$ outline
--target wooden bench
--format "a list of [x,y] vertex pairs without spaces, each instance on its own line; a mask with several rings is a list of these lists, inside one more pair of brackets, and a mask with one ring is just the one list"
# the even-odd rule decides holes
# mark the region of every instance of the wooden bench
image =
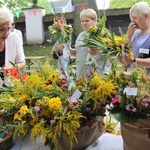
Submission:
[[26,64],[26,73],[29,74],[33,72],[36,72],[35,66],[33,62],[35,61],[39,61],[45,58],[45,56],[27,56],[26,58],[25,56]]

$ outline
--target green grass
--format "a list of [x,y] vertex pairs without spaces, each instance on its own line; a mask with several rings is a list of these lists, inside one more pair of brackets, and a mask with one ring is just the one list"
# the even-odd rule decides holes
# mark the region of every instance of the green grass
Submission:
[[43,56],[50,57],[51,59],[51,57],[50,53],[53,45],[51,44],[46,44],[44,45],[26,45],[22,46],[24,47],[24,50],[25,56]]
[[[31,60],[30,65],[30,70],[36,70],[36,67],[35,66],[40,63],[41,64],[45,64],[43,63],[47,60],[50,60],[50,64],[56,68],[57,68],[57,61],[53,59],[50,53],[52,49],[53,45],[54,44],[46,44],[42,45],[26,45],[22,46],[24,47],[24,52],[26,57],[31,56],[46,56],[44,60],[42,59],[43,60],[36,59],[38,60],[33,59],[35,60]],[[27,64],[29,64],[26,60],[26,71],[29,71]]]

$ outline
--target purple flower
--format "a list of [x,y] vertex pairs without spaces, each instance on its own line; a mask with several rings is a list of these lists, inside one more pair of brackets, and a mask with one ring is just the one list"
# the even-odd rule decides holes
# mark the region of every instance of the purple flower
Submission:
[[147,108],[149,104],[147,102],[143,102],[142,100],[141,105],[142,107],[146,107]]
[[131,112],[136,112],[138,110],[132,105],[134,104],[129,104],[126,106],[126,110],[133,111]]
[[40,107],[39,106],[35,106],[34,108],[35,112],[39,112],[40,111]]
[[141,102],[141,106],[146,107],[147,108],[150,104],[150,98],[147,98],[142,101]]
[[90,70],[86,70],[85,75],[86,78],[90,78],[92,74],[92,72]]
[[145,102],[150,103],[150,98],[147,98],[145,101]]
[[56,120],[50,120],[51,125],[52,124],[55,124],[56,122]]

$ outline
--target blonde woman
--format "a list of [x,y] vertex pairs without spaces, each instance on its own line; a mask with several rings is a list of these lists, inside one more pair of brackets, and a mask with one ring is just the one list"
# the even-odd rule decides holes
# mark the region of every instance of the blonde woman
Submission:
[[84,31],[79,34],[75,43],[76,62],[76,78],[78,79],[82,77],[82,76],[86,76],[87,72],[89,72],[89,73],[93,71],[93,67],[92,66],[89,62],[89,59],[94,59],[94,60],[96,64],[97,65],[96,70],[99,74],[108,74],[109,66],[109,61],[105,62],[105,66],[104,63],[104,56],[103,58],[100,54],[100,51],[95,49],[91,49],[88,47],[81,47],[83,46],[80,46],[84,44],[82,40],[85,33],[89,30],[91,26],[93,26],[95,27],[97,23],[97,13],[92,9],[84,9],[80,14],[81,25]]

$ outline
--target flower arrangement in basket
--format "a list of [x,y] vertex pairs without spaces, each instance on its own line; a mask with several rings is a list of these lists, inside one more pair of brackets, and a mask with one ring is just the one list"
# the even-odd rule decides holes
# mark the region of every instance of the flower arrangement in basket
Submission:
[[[0,111],[3,111],[3,116],[6,117],[6,121],[5,128],[9,128],[14,129],[15,133],[19,136],[25,136],[29,132],[31,132],[31,137],[34,141],[38,135],[41,135],[43,143],[50,146],[51,150],[55,144],[55,149],[59,149],[60,140],[64,133],[67,135],[69,143],[69,149],[73,149],[74,144],[79,142],[75,134],[83,127],[92,127],[95,122],[99,122],[104,114],[105,110],[105,105],[110,103],[116,92],[117,85],[107,76],[99,76],[96,72],[88,78],[84,78],[79,81],[75,81],[75,87],[69,91],[67,87],[67,81],[59,77],[59,74],[57,70],[53,69],[53,67],[49,65],[49,62],[46,62],[39,72],[32,74],[24,79],[20,78],[15,78],[10,75],[14,86],[9,88],[0,94]],[[91,137],[92,132],[89,136]]]
[[132,59],[133,55],[133,54],[131,51],[131,47],[126,35],[122,33],[122,31],[119,27],[120,35],[121,36],[117,35],[110,30],[105,27],[106,17],[107,16],[103,16],[98,22],[96,27],[92,26],[90,28],[85,34],[83,38],[83,43],[85,43],[81,46],[87,46],[87,47],[99,49],[102,52],[99,54],[103,55],[104,54],[106,56],[117,56],[115,57],[121,56],[125,56],[129,59]]
[[138,119],[150,119],[150,76],[142,69],[137,69],[133,71],[132,71],[131,75],[128,76],[123,74],[118,75],[113,79],[116,80],[116,84],[118,85],[118,91],[116,95],[112,100],[112,101],[110,109],[110,114],[119,121],[123,123],[128,123],[136,121]]
[[72,30],[72,25],[70,24],[66,24],[66,22],[64,18],[59,19],[56,23],[54,20],[54,24],[48,27],[49,31],[49,33],[52,39],[57,40],[61,43],[63,43],[63,44],[71,42],[71,37],[73,29]]

